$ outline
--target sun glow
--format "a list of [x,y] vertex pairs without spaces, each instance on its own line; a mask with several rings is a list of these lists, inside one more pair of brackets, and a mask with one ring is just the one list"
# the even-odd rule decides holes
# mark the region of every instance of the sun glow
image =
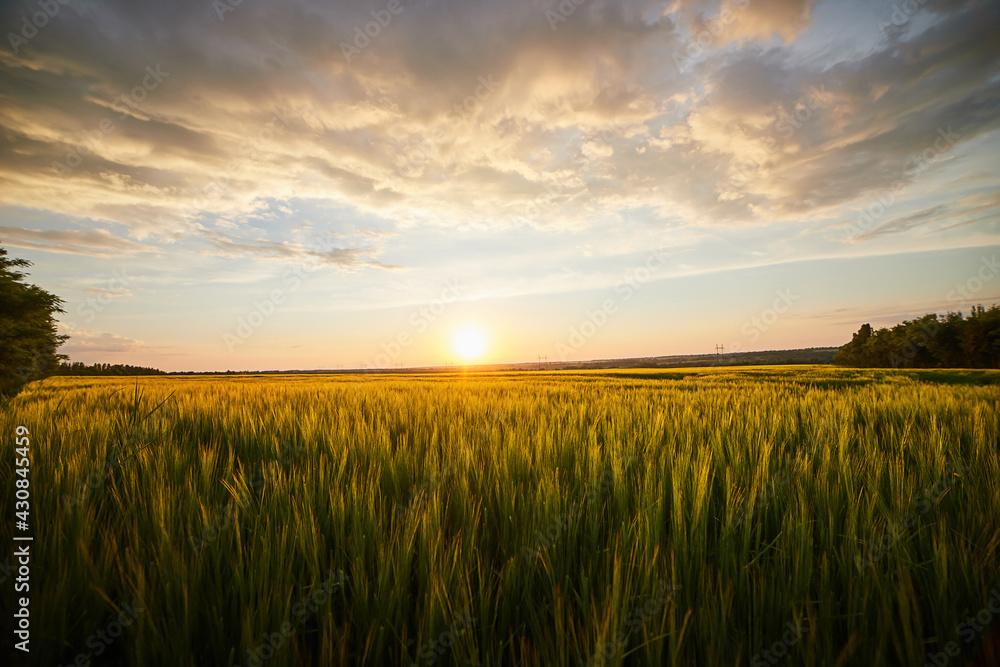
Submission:
[[482,356],[486,348],[486,339],[480,330],[472,325],[457,332],[453,339],[453,348],[456,354],[457,354],[467,361],[475,359]]

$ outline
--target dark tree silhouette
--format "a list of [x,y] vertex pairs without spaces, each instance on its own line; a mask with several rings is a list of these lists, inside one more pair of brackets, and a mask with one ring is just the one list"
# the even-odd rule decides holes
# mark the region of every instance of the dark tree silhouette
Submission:
[[6,250],[0,246],[0,396],[11,397],[20,391],[27,382],[50,375],[56,371],[60,360],[67,357],[57,353],[57,348],[69,337],[57,334],[54,315],[61,312],[62,299],[34,285],[24,282],[25,273],[16,269],[32,266],[29,261],[22,259],[8,259]]
[[65,363],[59,365],[56,375],[73,376],[95,376],[99,375],[120,376],[153,375],[166,374],[162,371],[154,368],[119,364],[96,363],[88,366],[81,362]]
[[858,367],[905,368],[1000,368],[1000,306],[995,305],[988,309],[977,305],[966,318],[960,313],[951,312],[943,316],[929,314],[918,319],[905,321],[892,327],[875,330],[868,324],[864,324],[848,343],[839,349],[833,360],[835,364]]
[[871,325],[866,323],[862,325],[858,332],[854,334],[851,341],[840,348],[834,358],[834,363],[851,366],[864,366],[863,361],[868,353],[868,349],[872,333]]

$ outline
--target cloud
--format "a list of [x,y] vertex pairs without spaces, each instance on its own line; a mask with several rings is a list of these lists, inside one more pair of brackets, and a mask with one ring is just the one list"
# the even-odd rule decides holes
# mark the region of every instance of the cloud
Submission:
[[130,297],[134,295],[129,289],[115,289],[113,290],[94,287],[89,287],[84,290],[88,293],[97,295],[100,297],[114,298],[125,297]]
[[[262,239],[248,241],[220,231],[203,231],[200,236],[212,245],[211,254],[232,257],[253,257],[325,264],[349,269],[365,266],[393,270],[403,268],[399,266],[386,265],[368,258],[376,253],[374,244],[356,248],[332,247],[332,240],[337,236],[331,234],[324,237],[318,237],[308,246],[302,244]],[[385,238],[380,234],[367,234],[363,233],[366,237],[376,239]]]
[[15,227],[0,226],[0,239],[5,245],[65,254],[76,254],[96,257],[131,256],[139,253],[158,252],[156,247],[137,243],[115,236],[104,230],[97,229],[89,231],[63,230],[32,230]]
[[[19,54],[0,57],[0,203],[124,225],[135,251],[188,238],[207,241],[213,254],[265,259],[298,259],[309,255],[289,239],[250,242],[245,216],[259,200],[325,200],[394,229],[486,227],[501,231],[528,224],[545,230],[598,228],[642,213],[643,224],[703,228],[832,220],[898,181],[926,180],[999,126],[998,60],[991,39],[999,26],[996,11],[959,2],[939,7],[926,30],[906,32],[874,49],[830,58],[803,57],[792,47],[827,39],[813,3],[802,0],[751,0],[747,3],[637,0],[589,0],[554,26],[545,15],[560,3],[543,1],[402,3],[404,8],[348,59],[344,51],[371,20],[371,7],[344,2],[238,6],[220,19],[209,2],[82,5],[47,25]],[[931,170],[908,176],[903,163],[949,127],[961,138]],[[329,265],[379,267],[384,245],[357,243],[314,256]],[[671,56],[690,47],[709,22],[724,17],[692,69],[678,70]],[[147,80],[150,67],[169,74],[132,106],[119,102]],[[79,165],[64,173],[52,165],[84,150]],[[10,6],[0,18],[15,22],[28,4]],[[94,139],[106,118],[115,128]],[[815,90],[825,90],[824,103],[814,106]],[[202,233],[216,219],[216,232]]]
[[606,158],[612,156],[614,151],[612,146],[608,144],[591,141],[583,144],[581,151],[585,156],[592,158]]
[[689,33],[688,52],[699,51],[698,46],[711,44],[718,48],[730,42],[767,41],[775,37],[787,44],[793,42],[810,24],[812,4],[809,0],[724,0],[720,3],[709,3],[698,1],[679,2],[678,18]]
[[747,0],[727,3],[735,18],[729,36],[737,40],[752,40],[761,39],[766,40],[776,35],[786,43],[794,41],[809,25],[812,3],[808,0]]
[[924,208],[914,213],[892,218],[858,237],[855,241],[865,241],[875,237],[901,233],[923,227],[927,233],[940,232],[981,221],[988,220],[994,223],[1000,222],[1000,216],[995,215],[1000,206],[1000,193],[988,192],[967,196],[955,201]]
[[61,334],[69,335],[70,337],[60,348],[59,352],[71,356],[92,353],[106,353],[110,354],[135,352],[145,348],[145,344],[141,341],[121,336],[114,333],[78,328],[73,327],[64,323],[59,323],[59,330]]
[[[996,13],[979,8],[958,11],[921,33],[857,60],[846,60],[827,68],[811,63],[796,63],[781,49],[748,48],[736,55],[720,55],[706,64],[703,75],[713,86],[660,147],[663,166],[648,173],[678,187],[669,187],[671,195],[695,216],[699,213],[719,223],[767,223],[837,216],[850,204],[867,206],[872,198],[899,182],[905,189],[917,181],[927,181],[959,155],[965,146],[973,145],[998,129],[1000,89],[995,83],[1000,64],[991,48],[988,25],[999,27]],[[912,169],[911,158],[935,147],[945,146],[927,169]],[[677,163],[706,179],[677,179]],[[950,135],[950,143],[941,144],[942,133]]]

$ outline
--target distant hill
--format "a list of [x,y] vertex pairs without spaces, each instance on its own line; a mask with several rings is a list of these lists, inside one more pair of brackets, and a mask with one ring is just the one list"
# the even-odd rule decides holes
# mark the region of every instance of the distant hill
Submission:
[[611,359],[584,361],[507,364],[475,366],[475,370],[531,370],[535,369],[556,370],[610,369],[617,368],[673,368],[719,366],[773,365],[798,364],[830,364],[838,348],[805,348],[801,349],[715,354],[689,355],[675,355],[655,357]]
[[[830,364],[838,348],[805,348],[789,350],[776,350],[734,353],[693,355],[678,355],[648,358],[585,362],[581,368],[664,368],[687,367],[763,365],[808,364]],[[568,368],[580,364],[567,364]]]
[[804,348],[800,349],[699,355],[678,355],[653,357],[593,360],[587,361],[556,361],[495,364],[446,365],[442,366],[372,369],[335,369],[243,371],[209,372],[200,373],[190,372],[170,373],[187,375],[216,374],[233,375],[256,374],[328,374],[365,372],[370,373],[393,373],[397,372],[418,373],[452,372],[461,370],[493,372],[501,371],[571,370],[629,368],[673,368],[719,366],[773,365],[798,364],[830,364],[838,348]]

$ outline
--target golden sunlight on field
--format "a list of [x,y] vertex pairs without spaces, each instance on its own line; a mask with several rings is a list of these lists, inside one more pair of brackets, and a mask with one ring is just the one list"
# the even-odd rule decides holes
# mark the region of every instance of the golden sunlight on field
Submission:
[[[0,416],[0,431],[11,434],[22,424],[35,444],[32,489],[41,523],[33,543],[35,568],[54,574],[30,602],[39,624],[38,664],[71,664],[92,633],[132,601],[143,611],[100,664],[165,665],[307,665],[719,665],[772,664],[770,656],[788,653],[784,665],[923,664],[926,636],[952,642],[964,617],[983,608],[996,580],[999,374],[995,371],[881,371],[802,366],[590,372],[369,374],[122,378],[52,378],[27,388]],[[456,338],[456,348],[476,355],[485,339],[470,331]],[[0,496],[0,512],[13,517],[13,493]],[[963,656],[974,657],[979,649],[962,644]]]

